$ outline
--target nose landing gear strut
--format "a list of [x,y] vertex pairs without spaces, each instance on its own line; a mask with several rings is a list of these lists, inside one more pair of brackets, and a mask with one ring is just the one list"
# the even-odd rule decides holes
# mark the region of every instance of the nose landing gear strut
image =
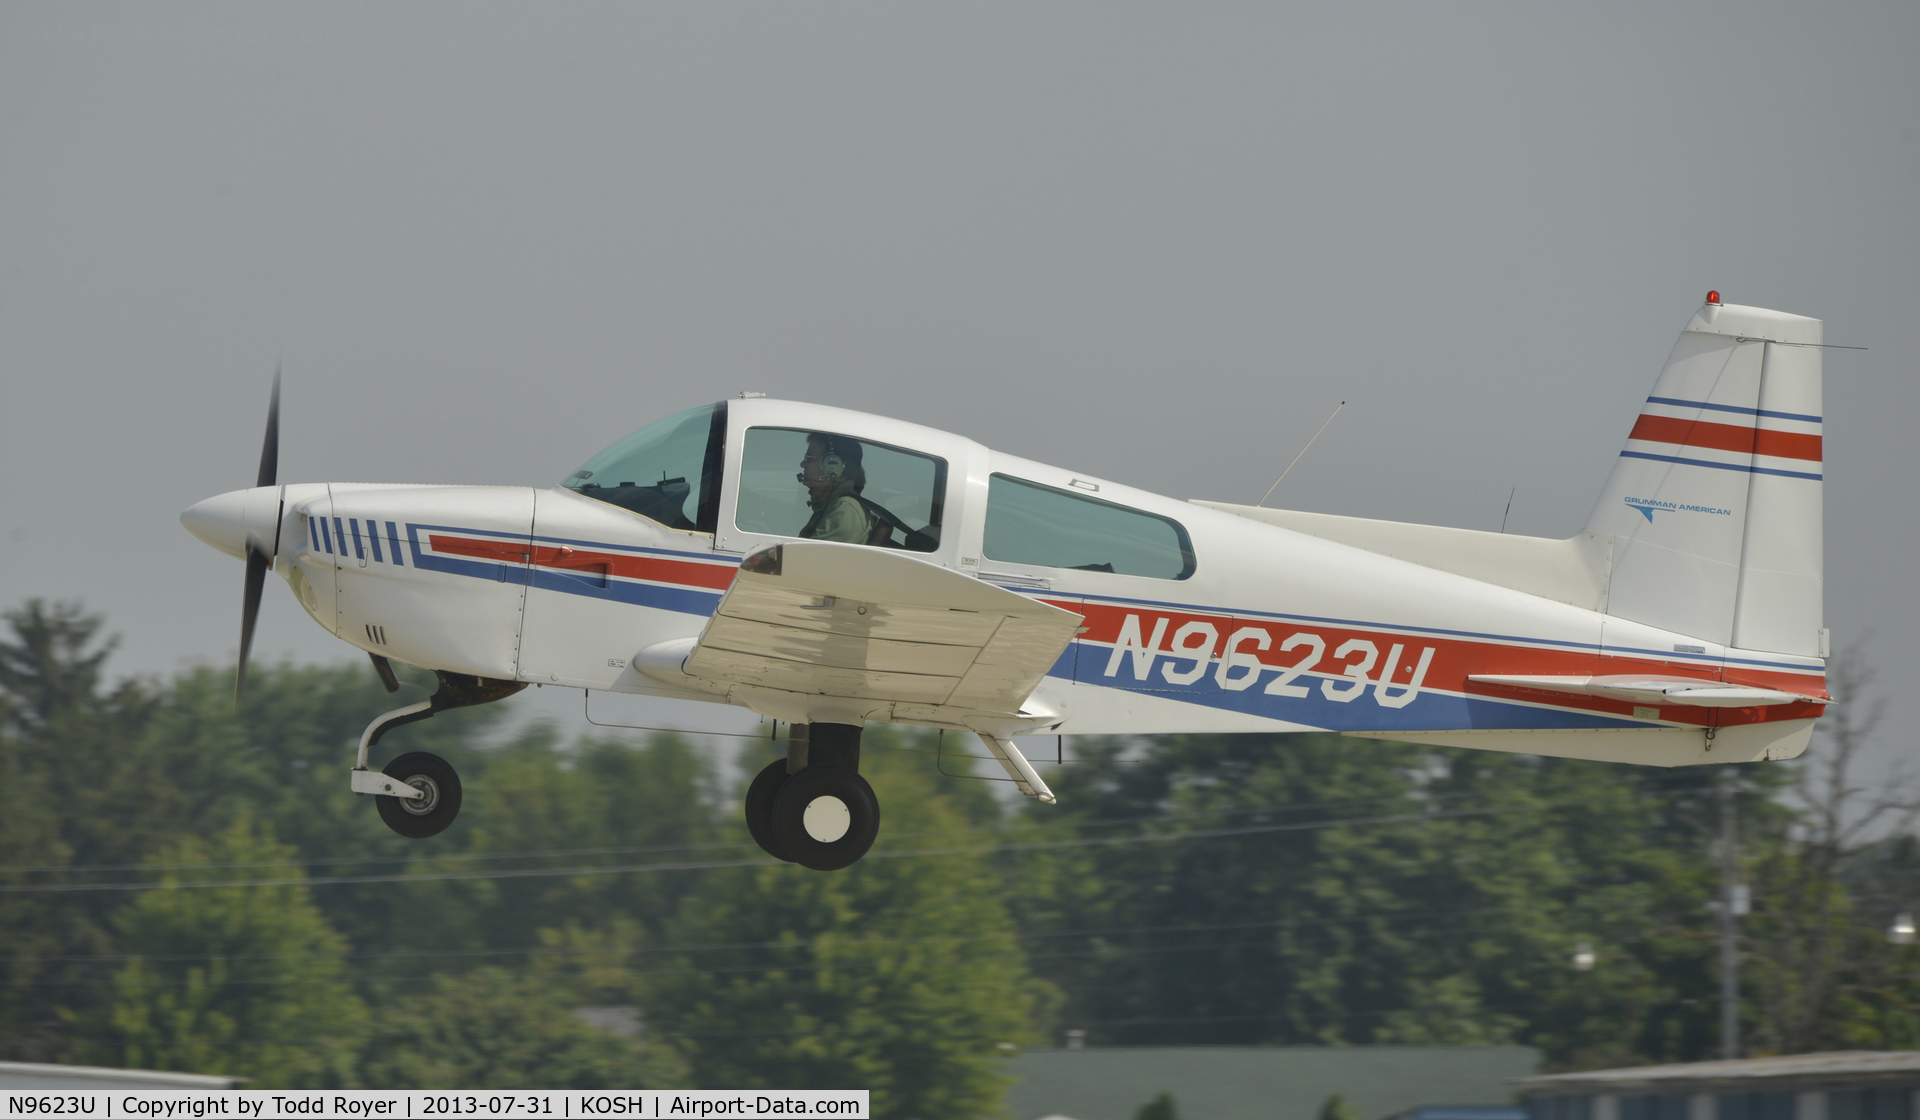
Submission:
[[461,784],[451,764],[428,752],[408,752],[391,761],[379,774],[368,770],[369,751],[389,729],[426,719],[442,711],[496,701],[524,690],[526,683],[435,671],[441,686],[428,700],[390,711],[372,720],[360,738],[355,766],[350,774],[351,789],[357,794],[374,794],[382,821],[397,833],[413,838],[425,838],[443,831],[457,817],[462,797]]
[[745,797],[745,814],[752,837],[771,856],[817,870],[837,870],[853,864],[867,852],[877,835],[880,817],[878,802],[868,782],[858,773],[861,726],[814,723],[790,726],[787,758],[775,760],[756,775]]

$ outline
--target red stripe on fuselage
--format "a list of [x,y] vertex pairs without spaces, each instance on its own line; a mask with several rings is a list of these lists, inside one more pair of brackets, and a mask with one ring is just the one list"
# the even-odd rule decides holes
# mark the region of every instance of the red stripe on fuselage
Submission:
[[725,591],[731,584],[739,568],[731,564],[710,564],[639,554],[607,552],[542,545],[533,548],[532,562],[537,566],[559,570],[579,570],[602,571],[611,576]]
[[430,533],[427,539],[435,552],[493,561],[524,564],[527,560],[528,545],[522,543],[479,539],[449,537]]
[[1815,434],[1797,433],[1644,414],[1638,418],[1629,439],[1817,462],[1822,460],[1822,436]]
[[618,577],[721,590],[729,587],[738,568],[728,564],[707,564],[640,554],[607,552],[541,545],[530,548],[526,543],[429,534],[429,541],[436,552],[504,563],[527,564],[530,556],[535,566],[565,571],[589,571]]

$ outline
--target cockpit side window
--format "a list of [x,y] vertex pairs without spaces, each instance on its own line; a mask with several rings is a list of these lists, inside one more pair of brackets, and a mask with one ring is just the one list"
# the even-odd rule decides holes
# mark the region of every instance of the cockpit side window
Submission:
[[755,427],[745,432],[735,526],[746,532],[931,552],[939,545],[947,466],[944,459],[833,432]]
[[601,452],[562,484],[576,493],[610,503],[679,530],[713,532],[717,524],[726,426],[726,406],[724,402],[678,413],[636,432]]
[[1051,567],[1175,580],[1188,578],[1195,569],[1195,557],[1185,527],[1169,518],[996,473],[990,477],[984,532],[984,555],[991,560]]

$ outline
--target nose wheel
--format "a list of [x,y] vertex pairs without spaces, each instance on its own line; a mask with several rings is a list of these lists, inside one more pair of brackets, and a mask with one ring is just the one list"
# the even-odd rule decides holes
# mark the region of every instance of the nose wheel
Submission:
[[858,770],[860,726],[813,724],[791,729],[788,758],[772,762],[757,775],[747,792],[745,806],[748,827],[757,843],[772,856],[816,870],[837,870],[851,865],[867,853],[877,835],[880,816],[877,798]]
[[[377,776],[367,768],[369,751],[389,729],[429,718],[442,711],[496,701],[523,690],[527,684],[437,671],[440,686],[430,699],[385,713],[369,723],[361,738],[354,767],[350,773],[350,786],[356,794],[374,794],[380,817],[395,833],[411,838],[426,838],[444,831],[458,815],[462,798],[461,784],[452,766],[437,756],[423,752],[409,752],[391,761]],[[390,691],[397,687],[390,668],[377,656],[373,661]]]
[[463,788],[453,767],[437,756],[426,752],[410,752],[395,759],[382,770],[384,775],[419,792],[409,797],[377,795],[376,802],[381,819],[395,832],[411,838],[423,838],[436,835],[450,825],[459,812]]

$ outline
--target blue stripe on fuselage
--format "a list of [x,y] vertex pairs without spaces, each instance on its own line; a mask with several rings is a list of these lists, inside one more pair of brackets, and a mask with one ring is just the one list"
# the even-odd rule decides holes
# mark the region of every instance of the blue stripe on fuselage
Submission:
[[535,568],[532,573],[531,586],[546,590],[701,616],[712,616],[720,601],[722,593],[671,585],[621,581],[616,577],[608,577],[604,586],[564,573]]

